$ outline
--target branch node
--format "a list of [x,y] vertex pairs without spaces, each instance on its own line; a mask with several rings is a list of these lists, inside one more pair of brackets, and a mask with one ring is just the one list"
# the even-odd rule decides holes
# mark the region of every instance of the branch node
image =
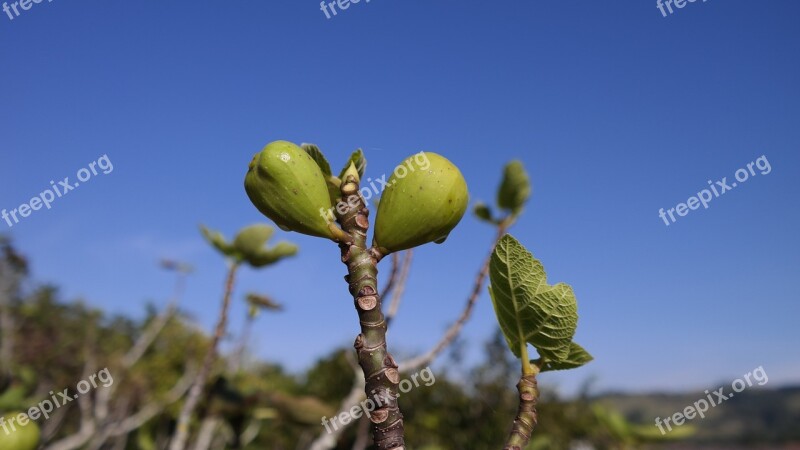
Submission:
[[397,385],[400,381],[400,378],[399,373],[396,368],[389,368],[385,370],[385,375],[388,380],[393,384]]
[[382,408],[383,409],[376,410],[371,413],[369,418],[372,422],[376,424],[382,423],[386,421],[389,415],[388,409]]
[[377,306],[377,296],[364,296],[362,297],[358,297],[357,301],[359,308],[365,311],[369,311],[373,309]]

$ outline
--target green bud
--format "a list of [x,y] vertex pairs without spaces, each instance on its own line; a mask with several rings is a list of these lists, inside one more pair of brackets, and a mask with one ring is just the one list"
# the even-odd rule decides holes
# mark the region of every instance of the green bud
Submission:
[[383,255],[411,248],[431,242],[442,243],[464,215],[468,202],[468,192],[466,183],[459,169],[448,160],[440,155],[428,152],[421,152],[408,158],[395,169],[380,200],[376,218],[373,245]]
[[313,158],[299,146],[286,141],[276,141],[267,145],[260,153],[256,154],[250,164],[245,179],[245,189],[251,201],[259,211],[272,220],[282,229],[320,237],[334,239],[335,232],[329,212],[333,206],[328,191],[326,178]]
[[519,214],[527,201],[531,194],[531,186],[529,177],[520,161],[514,160],[509,163],[505,166],[503,179],[499,188],[497,201],[500,208],[510,211],[513,214]]
[[[40,438],[40,430],[35,421],[29,419],[24,426],[19,424],[18,416],[26,413],[9,413],[0,417],[10,432],[0,432],[0,449],[19,450],[34,450],[38,447]],[[12,429],[9,423],[13,423],[15,429]]]

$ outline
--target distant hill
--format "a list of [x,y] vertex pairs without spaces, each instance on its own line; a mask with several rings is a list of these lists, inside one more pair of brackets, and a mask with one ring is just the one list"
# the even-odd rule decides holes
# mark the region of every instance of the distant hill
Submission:
[[[692,437],[680,442],[661,446],[659,448],[682,449],[692,449],[696,448],[711,449],[757,448],[764,449],[800,449],[800,385],[775,389],[757,389],[749,388],[708,410],[703,418],[698,417],[685,421],[696,429]],[[664,419],[707,397],[704,392],[673,394],[621,394],[615,393],[600,395],[595,399],[600,403],[617,409],[630,421],[637,424],[652,426],[656,431],[655,418]],[[670,432],[664,427],[665,432]]]

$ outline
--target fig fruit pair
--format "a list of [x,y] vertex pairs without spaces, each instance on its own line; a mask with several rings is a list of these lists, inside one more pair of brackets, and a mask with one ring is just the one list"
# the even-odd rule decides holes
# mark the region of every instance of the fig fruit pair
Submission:
[[[468,202],[467,185],[459,169],[443,156],[429,152],[421,152],[404,160],[394,171],[385,186],[376,214],[373,246],[383,255],[432,242],[442,243],[464,215]],[[334,200],[327,187],[343,181],[331,175],[329,166],[316,147],[314,157],[301,147],[286,141],[277,141],[269,144],[252,159],[245,180],[245,189],[250,199],[257,209],[283,229],[336,240],[342,231],[333,223]]]

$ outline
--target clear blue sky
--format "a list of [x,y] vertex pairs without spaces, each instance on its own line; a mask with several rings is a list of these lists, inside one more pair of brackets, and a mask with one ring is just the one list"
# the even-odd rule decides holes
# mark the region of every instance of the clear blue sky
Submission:
[[[492,199],[504,162],[519,157],[531,173],[535,191],[525,216],[512,232],[544,262],[551,282],[565,281],[575,286],[581,315],[577,338],[598,360],[580,371],[546,376],[549,383],[569,387],[594,374],[603,388],[652,389],[711,388],[763,365],[773,384],[800,381],[798,316],[800,253],[798,204],[800,159],[800,3],[793,1],[718,0],[691,3],[664,19],[653,1],[453,2],[373,0],[356,4],[328,21],[316,1],[124,2],[57,0],[35,4],[12,21],[0,14],[0,208],[12,209],[85,166],[107,153],[114,172],[97,176],[11,228],[0,226],[32,260],[35,280],[59,285],[66,299],[82,298],[111,312],[141,315],[146,300],[166,297],[173,280],[154,265],[160,257],[180,258],[196,265],[183,306],[208,330],[217,311],[224,273],[223,261],[199,238],[199,222],[230,235],[241,226],[263,220],[243,193],[243,177],[252,155],[272,139],[319,143],[337,168],[356,146],[367,150],[369,177],[387,173],[404,157],[423,149],[443,153],[463,170],[473,199]],[[300,244],[301,255],[270,270],[243,273],[237,294],[235,330],[244,314],[243,293],[254,290],[271,294],[288,306],[281,316],[262,316],[256,331],[261,355],[299,371],[336,346],[351,345],[358,326],[335,244],[282,231],[277,236]],[[444,245],[419,250],[404,305],[389,339],[399,356],[428,348],[458,313],[492,237],[492,230],[468,216]],[[707,180],[720,180],[764,154],[773,167],[667,227],[657,214],[707,187]],[[464,334],[474,358],[496,326],[488,296],[484,295]]]

